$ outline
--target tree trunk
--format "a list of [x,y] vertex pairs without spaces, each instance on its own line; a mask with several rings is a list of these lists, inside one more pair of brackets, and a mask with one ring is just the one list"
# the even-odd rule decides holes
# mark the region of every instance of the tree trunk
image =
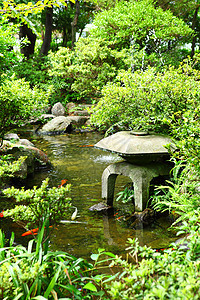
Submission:
[[20,46],[20,50],[23,55],[28,59],[30,56],[34,54],[34,50],[36,39],[36,34],[33,33],[31,29],[26,25],[28,24],[22,24],[24,25],[20,26],[19,37],[20,40],[27,38],[29,42],[28,44],[22,45]]
[[[192,28],[195,32],[195,29],[197,18],[199,8],[199,4],[198,7],[196,7],[192,22]],[[196,36],[195,34],[192,40],[191,56],[192,59],[193,57],[195,52],[196,40]]]
[[74,5],[76,5],[74,18],[71,24],[72,28],[72,47],[73,49],[75,44],[76,38],[76,31],[78,19],[80,12],[80,5],[79,0],[76,0],[76,4]]
[[63,28],[62,35],[63,39],[62,46],[65,47],[67,46],[68,39],[67,38],[66,28],[64,26]]
[[52,36],[53,20],[53,7],[48,7],[47,9],[46,7],[46,12],[45,29],[45,33],[43,42],[40,53],[43,55],[47,55],[50,48],[51,40]]

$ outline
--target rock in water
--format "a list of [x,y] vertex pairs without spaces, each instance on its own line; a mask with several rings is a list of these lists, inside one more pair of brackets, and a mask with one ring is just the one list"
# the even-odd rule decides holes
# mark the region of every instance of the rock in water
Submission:
[[64,133],[71,132],[72,129],[71,120],[70,121],[67,117],[61,116],[57,117],[56,117],[47,123],[41,128],[37,131],[37,133],[42,134],[60,134]]
[[126,218],[126,222],[130,224],[129,228],[130,227],[137,227],[139,225],[148,226],[154,222],[155,218],[155,211],[151,209],[147,208],[144,211],[140,212],[136,212],[131,215],[127,217]]
[[109,206],[102,202],[98,203],[94,205],[89,208],[90,211],[105,211],[111,208],[111,206]]

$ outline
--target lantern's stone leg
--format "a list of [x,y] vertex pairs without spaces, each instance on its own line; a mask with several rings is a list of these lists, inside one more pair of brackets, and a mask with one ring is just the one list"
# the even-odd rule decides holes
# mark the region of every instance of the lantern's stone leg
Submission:
[[133,182],[134,190],[135,209],[137,211],[142,211],[146,208],[147,202],[149,198],[149,189],[150,183],[149,179],[145,178],[144,178],[143,174],[138,174],[137,178],[133,177],[130,176]]
[[103,173],[102,178],[102,198],[107,200],[107,205],[112,206],[113,206],[114,192],[116,179],[118,175],[119,174],[115,174],[111,173],[110,172],[109,168],[106,168]]
[[141,166],[135,165],[125,162],[119,162],[110,165],[105,169],[102,175],[102,198],[107,200],[107,205],[113,206],[114,192],[116,179],[118,175],[123,175],[131,178],[134,186],[134,190],[135,210],[138,211],[143,211],[146,207],[147,202],[149,198],[149,188],[151,180],[155,177],[157,177],[160,175],[168,175],[171,167],[167,165],[163,164],[150,164],[145,166]]

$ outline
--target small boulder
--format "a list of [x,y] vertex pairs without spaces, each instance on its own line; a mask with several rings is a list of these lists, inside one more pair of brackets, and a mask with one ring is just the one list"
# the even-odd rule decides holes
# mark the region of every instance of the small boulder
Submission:
[[88,209],[91,211],[96,211],[101,212],[106,211],[112,208],[113,207],[109,206],[106,204],[102,202],[95,204]]
[[20,170],[15,173],[15,177],[19,178],[24,179],[30,174],[34,173],[34,171],[35,171],[42,168],[48,168],[52,165],[51,164],[47,156],[44,152],[37,148],[32,146],[23,145],[19,143],[17,144],[13,144],[8,141],[4,141],[2,146],[0,150],[0,154],[12,154],[16,161],[19,157],[26,157],[24,161],[21,165]]
[[58,116],[64,116],[65,114],[65,109],[63,105],[59,102],[58,102],[52,107],[51,112],[52,114],[57,117]]
[[69,104],[68,102],[66,106],[67,110],[67,112],[70,116],[74,110],[76,106],[75,103],[71,102],[69,102]]
[[71,132],[72,128],[72,124],[71,126],[72,121],[66,117],[62,116],[58,116],[51,120],[39,129],[37,131],[38,134],[47,134],[52,135],[66,133]]

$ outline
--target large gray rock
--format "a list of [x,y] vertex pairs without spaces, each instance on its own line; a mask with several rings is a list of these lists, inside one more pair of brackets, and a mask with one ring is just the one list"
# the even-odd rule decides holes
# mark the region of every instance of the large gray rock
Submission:
[[39,134],[60,134],[69,132],[72,130],[72,126],[71,123],[73,122],[66,117],[62,116],[57,116],[59,117],[56,117],[47,123],[41,128],[36,132]]
[[65,109],[63,105],[59,102],[57,102],[52,108],[51,113],[55,116],[64,116],[65,114]]
[[25,161],[21,164],[20,169],[19,171],[15,173],[15,177],[21,178],[24,179],[30,174],[34,173],[35,170],[42,168],[48,168],[52,165],[51,164],[47,156],[44,152],[37,148],[32,146],[27,145],[23,145],[19,142],[14,144],[9,141],[5,141],[4,140],[3,145],[0,149],[0,154],[12,154],[12,155],[16,160],[20,157],[25,157]]
[[70,133],[73,129],[80,128],[83,126],[88,119],[88,117],[82,116],[68,116],[66,117],[62,116],[58,116],[60,117],[56,117],[47,123],[41,128],[38,130],[37,131],[38,134],[45,134],[52,135],[66,133]]

